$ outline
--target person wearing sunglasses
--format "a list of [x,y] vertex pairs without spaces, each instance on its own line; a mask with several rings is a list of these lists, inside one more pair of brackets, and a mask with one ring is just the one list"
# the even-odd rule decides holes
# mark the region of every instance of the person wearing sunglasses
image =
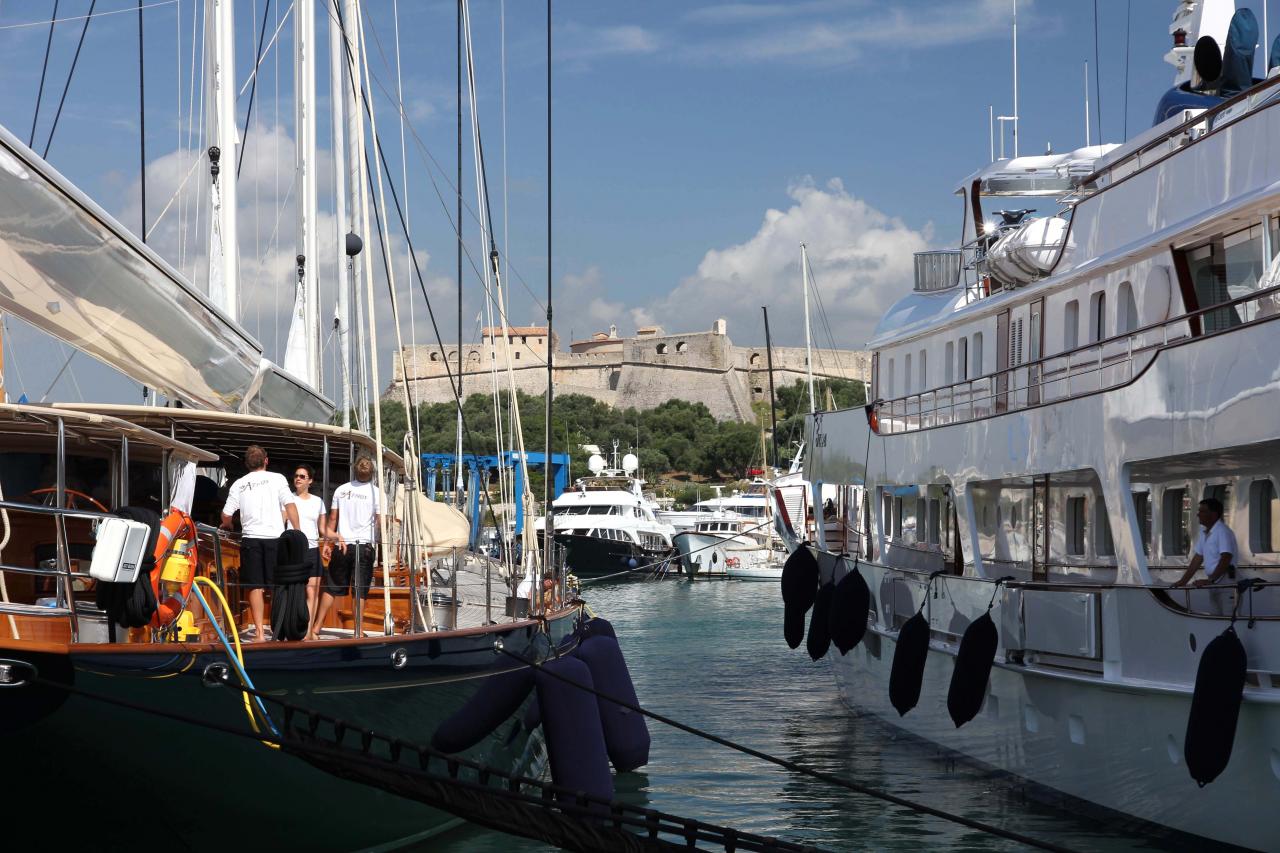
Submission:
[[309,491],[314,482],[315,470],[311,465],[300,464],[295,467],[292,479],[298,516],[300,524],[299,528],[307,537],[308,544],[307,561],[310,571],[306,589],[307,604],[310,621],[306,640],[318,639],[319,626],[316,620],[316,610],[322,573],[320,554],[321,543],[327,538],[327,528],[324,500]]

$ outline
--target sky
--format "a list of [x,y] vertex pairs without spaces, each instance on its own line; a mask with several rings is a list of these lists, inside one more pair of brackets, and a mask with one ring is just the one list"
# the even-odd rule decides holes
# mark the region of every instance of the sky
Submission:
[[[762,344],[761,306],[768,305],[775,344],[803,343],[799,245],[806,242],[821,307],[813,324],[815,346],[861,349],[884,310],[912,287],[912,252],[956,246],[962,213],[955,187],[990,160],[988,109],[1012,115],[1012,0],[812,0],[737,2],[556,0],[553,7],[551,265],[555,326],[563,345],[615,324],[623,335],[654,322],[670,333],[706,330],[722,316],[736,344]],[[447,343],[456,339],[456,2],[364,0],[377,127],[398,197],[407,208],[420,288],[389,196],[392,253],[404,343],[435,343],[423,290]],[[1085,144],[1085,62],[1089,64],[1092,141],[1116,142],[1145,130],[1174,70],[1163,61],[1174,0],[1018,0],[1020,154],[1070,150]],[[548,279],[546,4],[529,0],[471,0],[477,104],[495,241],[504,259],[512,324],[543,323]],[[266,34],[240,176],[241,324],[279,361],[292,297],[294,254],[292,17],[290,0],[236,0],[238,120],[243,130],[259,31]],[[200,0],[144,0],[146,189],[150,244],[203,290],[207,218],[201,128]],[[137,10],[132,0],[98,0],[47,159],[135,233],[141,228],[141,124]],[[10,320],[4,362],[11,397],[137,401],[141,389],[81,355],[60,373],[69,351]],[[2,0],[0,7],[0,123],[25,141],[31,137],[53,2]],[[333,3],[318,0],[322,316],[332,317],[336,271],[326,29]],[[469,108],[463,107],[463,337],[476,338],[484,301],[478,275],[488,250],[480,234]],[[60,0],[34,135],[35,151],[43,153],[90,0]],[[386,387],[395,342],[388,298],[378,299],[380,384]],[[396,102],[397,14],[405,126],[404,158]],[[333,343],[326,333],[326,383],[333,385]]]

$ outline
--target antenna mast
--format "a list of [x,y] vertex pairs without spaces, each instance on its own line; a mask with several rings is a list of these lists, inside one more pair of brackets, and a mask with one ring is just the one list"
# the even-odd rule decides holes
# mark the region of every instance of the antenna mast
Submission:
[[1017,0],[1012,0],[1013,16],[1013,114],[1012,119],[1013,131],[1013,155],[1016,159],[1019,154],[1019,119],[1020,115],[1019,107],[1018,72],[1017,36]]
[[803,288],[804,316],[806,351],[806,367],[810,413],[816,412],[813,371],[812,370],[812,355],[809,308],[809,282],[806,243],[800,243]]
[[1084,116],[1085,138],[1085,147],[1089,147],[1091,143],[1090,114],[1089,85],[1089,65],[1086,59],[1084,65]]

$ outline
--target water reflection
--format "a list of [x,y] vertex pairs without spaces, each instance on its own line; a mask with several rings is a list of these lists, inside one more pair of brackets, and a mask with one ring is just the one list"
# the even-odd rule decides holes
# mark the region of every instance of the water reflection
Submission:
[[[1078,814],[1074,805],[1044,803],[1015,780],[965,763],[870,716],[849,711],[838,699],[829,659],[812,664],[803,650],[789,651],[782,639],[782,603],[776,585],[727,581],[636,581],[590,587],[590,606],[615,624],[642,704],[655,711],[791,761],[1070,848],[1107,851],[1205,849],[1205,845],[1151,838],[1144,829],[1103,822]],[[952,850],[989,851],[1022,849],[1020,845],[860,795],[762,762],[650,721],[653,738],[650,762],[643,772],[620,775],[616,782],[619,797],[633,804],[836,850],[915,850],[924,846]],[[547,851],[547,845],[467,827],[430,841],[433,851]]]

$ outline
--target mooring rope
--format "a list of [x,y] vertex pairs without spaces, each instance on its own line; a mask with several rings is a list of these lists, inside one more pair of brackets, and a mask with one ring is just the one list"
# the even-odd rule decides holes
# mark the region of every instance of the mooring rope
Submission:
[[[711,842],[732,850],[809,853],[820,848],[754,834],[599,797],[487,766],[416,743],[386,736],[336,717],[302,707],[222,677],[204,675],[207,683],[229,687],[284,709],[282,733],[256,733],[213,721],[100,693],[40,676],[34,669],[28,683],[177,722],[274,745],[329,772],[449,810],[472,821],[505,832],[546,841],[568,849],[587,851],[604,850],[691,849],[699,842]],[[323,741],[318,734],[321,721],[333,728],[332,742]],[[375,743],[387,748],[389,759],[371,753]],[[458,777],[464,768],[476,774],[477,782]],[[358,750],[345,744],[349,732],[358,738]],[[444,766],[447,775],[431,772],[432,761]],[[410,755],[417,757],[417,767],[403,762]],[[298,717],[305,718],[305,729],[293,726]],[[659,836],[678,837],[679,843]]]
[[1027,835],[920,803],[758,750],[687,724],[595,689],[508,650],[499,641],[494,648],[500,653],[539,670],[543,673],[626,709],[687,733],[802,775],[873,798],[1036,848],[1057,853],[1073,853],[1072,848],[1037,839]]

